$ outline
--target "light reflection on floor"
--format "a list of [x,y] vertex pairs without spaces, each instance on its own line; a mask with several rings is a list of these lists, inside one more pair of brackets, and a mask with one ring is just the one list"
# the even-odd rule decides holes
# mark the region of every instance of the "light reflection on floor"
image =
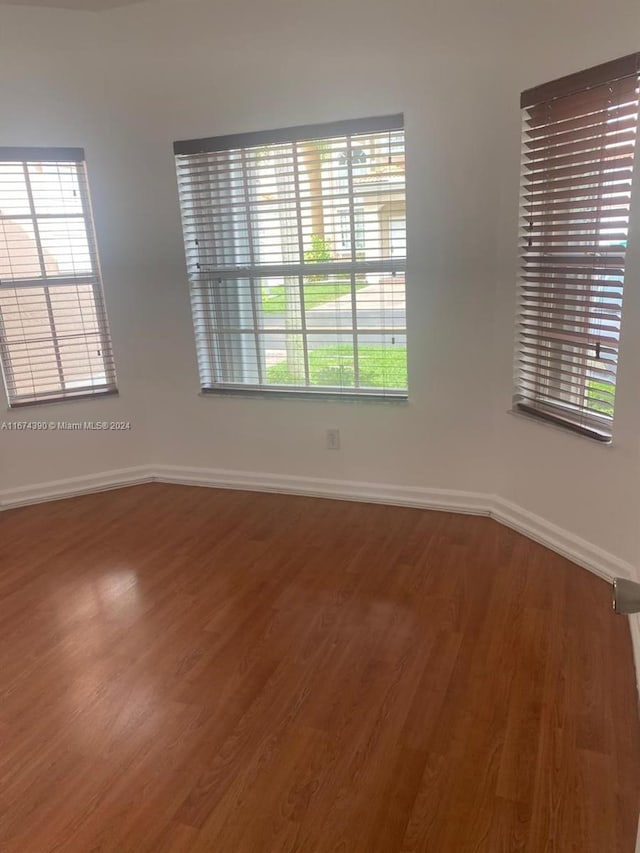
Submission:
[[[160,715],[156,706],[156,689],[152,680],[132,677],[131,664],[147,649],[145,620],[139,618],[142,610],[142,596],[136,571],[124,567],[89,576],[81,575],[57,591],[54,598],[55,615],[59,625],[68,628],[70,622],[82,622],[82,642],[63,643],[64,659],[68,669],[69,683],[64,693],[64,702],[74,722],[72,739],[78,748],[86,747],[105,755],[109,753],[113,744],[135,739],[137,733],[147,739],[160,724]],[[123,623],[130,623],[131,633],[122,633]],[[127,678],[121,677],[124,672],[129,673]],[[119,712],[113,715],[114,706]]]

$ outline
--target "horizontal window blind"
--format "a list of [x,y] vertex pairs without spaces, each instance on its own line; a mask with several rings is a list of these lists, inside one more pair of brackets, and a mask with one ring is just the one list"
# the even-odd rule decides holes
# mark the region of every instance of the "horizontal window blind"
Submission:
[[0,356],[8,399],[12,407],[116,391],[115,369],[102,291],[83,151],[79,149],[32,149],[0,148]]
[[404,135],[402,115],[175,143],[178,183],[202,390],[291,392],[296,393],[407,396],[405,281],[406,239]]
[[623,288],[638,117],[638,73],[640,55],[633,55],[527,91],[522,95],[523,121],[523,148],[520,233],[521,267],[514,408],[555,422],[605,442],[611,440],[622,311]]

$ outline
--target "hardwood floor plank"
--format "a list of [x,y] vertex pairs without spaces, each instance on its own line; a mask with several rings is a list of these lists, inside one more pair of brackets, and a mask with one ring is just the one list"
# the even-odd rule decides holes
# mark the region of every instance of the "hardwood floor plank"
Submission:
[[611,612],[609,585],[553,553],[486,518],[308,498],[152,484],[4,512],[0,522],[0,851],[16,853],[364,853],[633,853],[640,792],[640,725],[628,623]]
[[527,607],[523,614],[518,654],[518,666],[508,701],[508,715],[496,793],[502,798],[526,804],[531,802],[534,786],[542,717],[544,676],[550,641],[550,614],[546,611]]

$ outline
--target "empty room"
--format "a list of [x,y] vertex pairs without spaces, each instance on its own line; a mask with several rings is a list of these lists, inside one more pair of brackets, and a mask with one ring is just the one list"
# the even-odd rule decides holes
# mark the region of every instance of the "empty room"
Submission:
[[635,161],[640,99],[640,7],[635,0],[324,0],[0,0],[0,853],[639,853],[640,775],[640,164]]

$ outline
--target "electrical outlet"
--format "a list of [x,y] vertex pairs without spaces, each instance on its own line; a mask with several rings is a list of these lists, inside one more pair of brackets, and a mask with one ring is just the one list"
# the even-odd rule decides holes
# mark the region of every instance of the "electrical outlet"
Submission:
[[340,450],[340,433],[339,429],[328,429],[326,432],[326,443],[327,449],[332,450]]

